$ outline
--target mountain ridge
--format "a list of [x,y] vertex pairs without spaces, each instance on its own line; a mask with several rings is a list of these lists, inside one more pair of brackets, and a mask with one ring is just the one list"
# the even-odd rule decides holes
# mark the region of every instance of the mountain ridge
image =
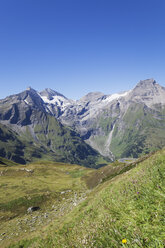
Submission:
[[[10,96],[0,100],[0,123],[5,125],[18,133],[23,133],[24,137],[28,128],[30,142],[39,143],[47,148],[53,147],[54,151],[59,151],[60,145],[54,145],[60,136],[60,142],[64,142],[66,133],[73,131],[62,132],[56,132],[56,129],[63,128],[63,125],[74,131],[76,136],[83,142],[84,141],[103,156],[113,160],[124,156],[132,157],[136,157],[165,146],[165,136],[164,132],[165,124],[165,120],[163,117],[165,114],[165,88],[161,86],[153,79],[141,80],[132,90],[124,92],[109,95],[99,92],[91,92],[80,99],[76,101],[69,99],[62,94],[54,90],[47,88],[40,92],[33,89],[31,87],[18,94]],[[74,158],[72,159],[68,162],[74,162]],[[53,129],[52,138],[50,133]],[[49,124],[52,126],[50,130]],[[54,140],[54,134],[56,137]],[[74,157],[74,152],[72,155]]]
[[[51,113],[47,113],[45,104],[42,99],[34,89],[30,88],[21,93],[6,98],[0,102],[0,117],[1,131],[2,135],[0,145],[0,155],[7,158],[11,159],[16,162],[23,163],[29,162],[38,159],[43,159],[74,163],[75,163],[87,166],[97,167],[96,162],[101,157],[98,153],[82,140],[76,132],[66,127],[57,120]],[[3,141],[2,137],[6,135],[4,134],[7,133],[7,139]]]

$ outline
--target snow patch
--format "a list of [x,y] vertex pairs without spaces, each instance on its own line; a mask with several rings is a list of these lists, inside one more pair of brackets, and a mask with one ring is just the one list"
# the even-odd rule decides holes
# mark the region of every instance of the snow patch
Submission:
[[126,92],[120,94],[116,93],[111,95],[104,100],[110,102],[112,101],[116,99],[116,100],[120,98],[120,97],[124,97],[128,95],[131,91],[130,89],[130,91],[126,91]]
[[50,100],[45,96],[41,96],[40,94],[40,96],[44,102],[44,103],[48,104],[52,104],[58,106],[62,107],[60,108],[65,108],[67,106],[72,104],[72,101],[64,98],[65,97],[59,96],[53,96],[51,100]]

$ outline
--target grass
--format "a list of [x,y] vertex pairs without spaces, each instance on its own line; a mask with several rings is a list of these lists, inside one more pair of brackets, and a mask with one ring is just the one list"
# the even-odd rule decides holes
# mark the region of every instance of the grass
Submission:
[[[165,203],[164,199],[165,193],[164,177],[165,169],[165,150],[156,153],[136,166],[135,168],[115,177],[111,180],[105,182],[99,186],[98,185],[86,200],[64,219],[60,226],[53,224],[45,230],[45,236],[34,241],[32,243],[29,247],[60,247],[90,247],[101,248],[134,247],[163,248],[165,244],[165,222],[164,209]],[[122,239],[126,239],[126,244],[122,243]],[[20,246],[12,246],[16,248]]]
[[[101,155],[82,140],[77,133],[59,123],[53,116],[43,114],[40,112],[35,113],[36,118],[39,118],[41,122],[35,125],[34,130],[29,127],[22,129],[19,134],[15,132],[8,127],[4,125],[0,124],[0,156],[11,160],[17,163],[21,164],[25,164],[36,161],[41,160],[45,160],[75,164],[84,165],[82,166],[97,168],[102,166],[102,163],[108,163]],[[101,159],[101,164],[98,163]]]
[[[42,163],[35,163],[24,166],[20,165],[19,167],[14,167],[6,169],[4,168],[1,169],[2,173],[1,181],[1,185],[6,184],[5,190],[0,188],[1,202],[11,201],[23,197],[28,196],[28,195],[32,196],[32,192],[34,192],[34,195],[39,194],[45,191],[45,192],[49,191],[51,193],[59,192],[65,189],[73,188],[73,184],[77,185],[77,189],[79,189],[80,176],[76,176],[77,180],[74,180],[72,175],[77,175],[83,171],[84,174],[89,170],[76,165],[69,165],[63,163],[51,162],[46,162],[46,161]],[[6,199],[6,194],[8,196]],[[14,189],[17,188],[17,191]],[[25,170],[30,170],[28,171]]]
[[150,108],[146,108],[143,104],[132,103],[126,112],[123,118],[123,123],[117,122],[116,123],[114,130],[111,144],[110,148],[116,158],[128,157],[132,157],[136,158],[143,155],[156,150],[160,149],[165,146],[165,131],[164,133],[165,125],[165,118],[157,118],[157,116],[164,116],[164,109],[157,109],[151,110]]
[[[35,248],[50,248],[54,247],[61,248],[80,247],[85,248],[116,248],[120,247],[135,248],[141,247],[152,248],[164,248],[165,244],[165,216],[164,212],[165,200],[165,149],[140,160],[132,164],[128,165],[123,164],[116,161],[114,165],[111,164],[96,171],[77,167],[70,167],[66,169],[65,165],[56,166],[56,168],[61,169],[68,178],[69,182],[75,180],[71,187],[80,191],[86,187],[84,182],[91,181],[97,177],[100,182],[95,183],[91,192],[80,204],[68,212],[58,218],[54,218],[51,222],[42,229],[38,230],[36,234],[31,233],[27,235],[23,235],[21,239],[24,239],[15,244],[10,242],[10,248],[18,248],[22,247]],[[44,171],[44,175],[49,177],[49,172]],[[122,243],[123,239],[126,243]]]
[[0,157],[0,167],[5,167],[12,166],[16,165],[14,166],[18,165],[18,164],[10,160]]
[[[57,219],[58,219],[72,208],[75,200],[75,193],[77,202],[82,194],[88,190],[85,182],[82,178],[82,175],[88,174],[91,170],[77,165],[73,165],[55,162],[44,161],[40,161],[27,165],[23,165],[7,167],[6,166],[0,167],[0,223],[1,221],[0,230],[0,247],[5,247],[14,240],[15,241],[29,236],[30,237],[35,236],[37,232],[32,231],[35,227],[40,231],[49,221],[55,215]],[[40,210],[31,215],[27,215],[27,209],[32,206],[39,206]],[[37,218],[38,222],[32,223],[31,227],[32,216]],[[49,213],[49,218],[45,219],[44,214]],[[1,237],[1,233],[5,233],[4,237]]]

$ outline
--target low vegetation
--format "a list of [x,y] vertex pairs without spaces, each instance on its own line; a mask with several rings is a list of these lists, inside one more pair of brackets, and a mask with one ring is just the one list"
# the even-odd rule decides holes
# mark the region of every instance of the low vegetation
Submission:
[[45,115],[41,120],[41,124],[36,124],[33,132],[29,126],[28,126],[17,133],[12,130],[8,127],[0,123],[0,156],[8,159],[17,163],[24,164],[42,160],[62,162],[73,164],[77,164],[82,165],[88,167],[98,168],[108,163],[109,159],[105,158],[83,141],[79,136],[79,135],[69,128],[66,127],[59,123],[54,117]]
[[[10,162],[6,159],[0,159],[7,164],[2,164],[0,168],[0,223],[1,221],[0,230],[0,247],[4,247],[8,244],[25,237],[30,237],[39,232],[50,222],[54,219],[59,219],[68,212],[84,198],[88,190],[85,181],[80,179],[92,170],[81,166],[54,162],[44,161],[34,163],[27,165],[18,165],[14,164],[11,166]],[[32,206],[37,206],[40,210],[30,214],[27,213],[27,209]]]
[[110,147],[112,152],[117,158],[128,157],[132,157],[136,158],[154,151],[160,149],[165,146],[165,120],[164,116],[165,108],[155,105],[155,109],[151,109],[142,104],[133,103],[128,109],[123,118],[123,122],[116,124],[114,130],[111,145]]
[[[51,218],[45,218],[40,227],[36,221],[35,231],[30,230],[34,227],[30,227],[25,231],[25,219],[28,219],[27,214],[19,212],[18,216],[7,222],[4,219],[4,227],[8,232],[12,225],[19,221],[24,229],[10,239],[5,238],[1,241],[2,247],[4,247],[17,248],[23,247],[26,248],[50,248],[55,247],[62,248],[66,247],[85,248],[91,247],[98,248],[116,248],[120,247],[137,248],[141,247],[154,248],[164,248],[165,244],[165,217],[164,210],[165,202],[164,198],[165,194],[165,149],[139,160],[128,164],[116,162],[113,164],[96,170],[88,169],[77,166],[52,164],[45,170],[44,163],[31,165],[30,169],[34,170],[34,175],[38,176],[32,181],[36,184],[35,188],[39,190],[37,195],[43,195],[47,198],[37,202],[41,207],[41,213],[45,214],[46,209],[52,208],[53,199],[57,199],[56,206],[52,211],[47,211]],[[32,183],[30,177],[21,177],[19,182],[22,186],[22,192],[27,190],[27,186],[21,184],[21,180],[25,179],[29,180],[29,188]],[[14,172],[13,167],[7,172],[10,179]],[[27,194],[35,196],[36,192],[29,191]],[[59,180],[55,187],[53,183],[53,176],[55,180]],[[7,184],[7,173],[2,184]],[[1,204],[1,214],[5,215],[5,207],[3,210]],[[9,211],[15,211],[6,208],[6,213],[9,217]],[[31,214],[31,219],[36,218],[37,214]],[[9,195],[11,187],[6,187]],[[43,194],[42,189],[48,190]],[[79,200],[75,201],[75,194]],[[54,196],[54,194],[58,194],[59,198]],[[17,198],[15,194],[13,200]],[[63,212],[58,210],[63,208]],[[4,196],[3,204],[6,198]],[[29,206],[26,202],[26,208]],[[10,203],[6,201],[6,204]]]
[[16,165],[14,166],[18,165],[18,164],[10,160],[0,157],[0,167],[5,167],[12,166]]

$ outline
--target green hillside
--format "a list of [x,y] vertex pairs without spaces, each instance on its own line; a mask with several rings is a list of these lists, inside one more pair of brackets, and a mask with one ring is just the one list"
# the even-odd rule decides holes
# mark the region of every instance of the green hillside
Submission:
[[132,157],[136,158],[140,156],[156,150],[160,149],[165,146],[165,109],[160,106],[155,106],[155,109],[151,109],[146,106],[142,104],[133,103],[128,109],[124,116],[122,122],[117,122],[113,134],[112,141],[110,147],[111,151],[115,154],[116,158],[128,157]]
[[[6,247],[10,243],[12,243],[20,239],[31,237],[35,235],[39,235],[48,224],[54,220],[59,220],[69,212],[85,198],[88,193],[88,189],[85,182],[82,178],[93,170],[81,166],[47,161],[39,162],[26,165],[12,166],[8,167],[4,166],[0,166],[0,243],[0,247]],[[27,209],[32,206],[39,207],[38,211],[28,214]]]
[[10,160],[0,157],[0,167],[4,167],[13,166],[19,165],[18,164]]
[[55,159],[55,157],[53,153],[49,151],[45,148],[40,145],[33,142],[29,140],[24,139],[19,135],[8,127],[4,125],[0,124],[0,156],[4,158],[6,158],[17,163],[23,164],[27,163],[31,161],[34,161],[38,159]]
[[[135,163],[128,168],[123,173],[116,176],[105,175],[105,180],[102,180],[88,195],[83,201],[70,212],[59,219],[55,219],[37,235],[28,236],[28,239],[17,244],[10,245],[10,248],[27,247],[32,247],[49,248],[56,247],[60,248],[67,247],[77,247],[83,248],[88,247],[103,248],[134,247],[163,248],[165,244],[165,217],[164,210],[165,202],[164,198],[165,188],[165,148],[161,151],[157,152],[140,162]],[[82,177],[85,178],[92,177],[94,171],[91,171]],[[100,175],[105,172],[100,168]],[[112,166],[120,166],[118,163]]]
[[[121,158],[130,157],[137,158],[154,151],[161,149],[165,146],[165,107],[158,104],[154,105],[152,109],[141,103],[131,102],[129,106],[125,111],[119,109],[118,104],[114,104],[113,108],[107,109],[101,112],[93,122],[91,128],[93,130],[93,135],[91,135],[90,140],[91,144],[95,144],[95,147],[104,154],[106,153],[104,152],[110,150],[113,154],[116,159]],[[111,132],[112,132],[111,140],[109,143],[108,140]],[[100,133],[94,130],[101,130]]]
[[37,116],[37,118],[40,118],[40,124],[36,124],[33,130],[28,126],[18,133],[13,131],[8,127],[4,125],[0,124],[0,156],[8,159],[17,163],[24,164],[31,162],[40,160],[64,162],[69,163],[83,165],[87,167],[98,167],[107,164],[107,162],[98,152],[93,149],[88,145],[73,131],[59,123],[54,117],[40,113],[37,114],[42,116]]
[[57,155],[60,159],[59,161],[65,162],[68,163],[74,163],[82,165],[84,165],[87,167],[92,167],[96,168],[98,164],[99,166],[107,164],[107,163],[101,155],[82,140],[78,135],[78,134],[69,128],[65,126],[64,126],[52,116],[48,115],[45,115],[44,118],[40,118],[40,123],[36,125],[34,129],[34,133],[38,141],[45,147],[47,147]]

